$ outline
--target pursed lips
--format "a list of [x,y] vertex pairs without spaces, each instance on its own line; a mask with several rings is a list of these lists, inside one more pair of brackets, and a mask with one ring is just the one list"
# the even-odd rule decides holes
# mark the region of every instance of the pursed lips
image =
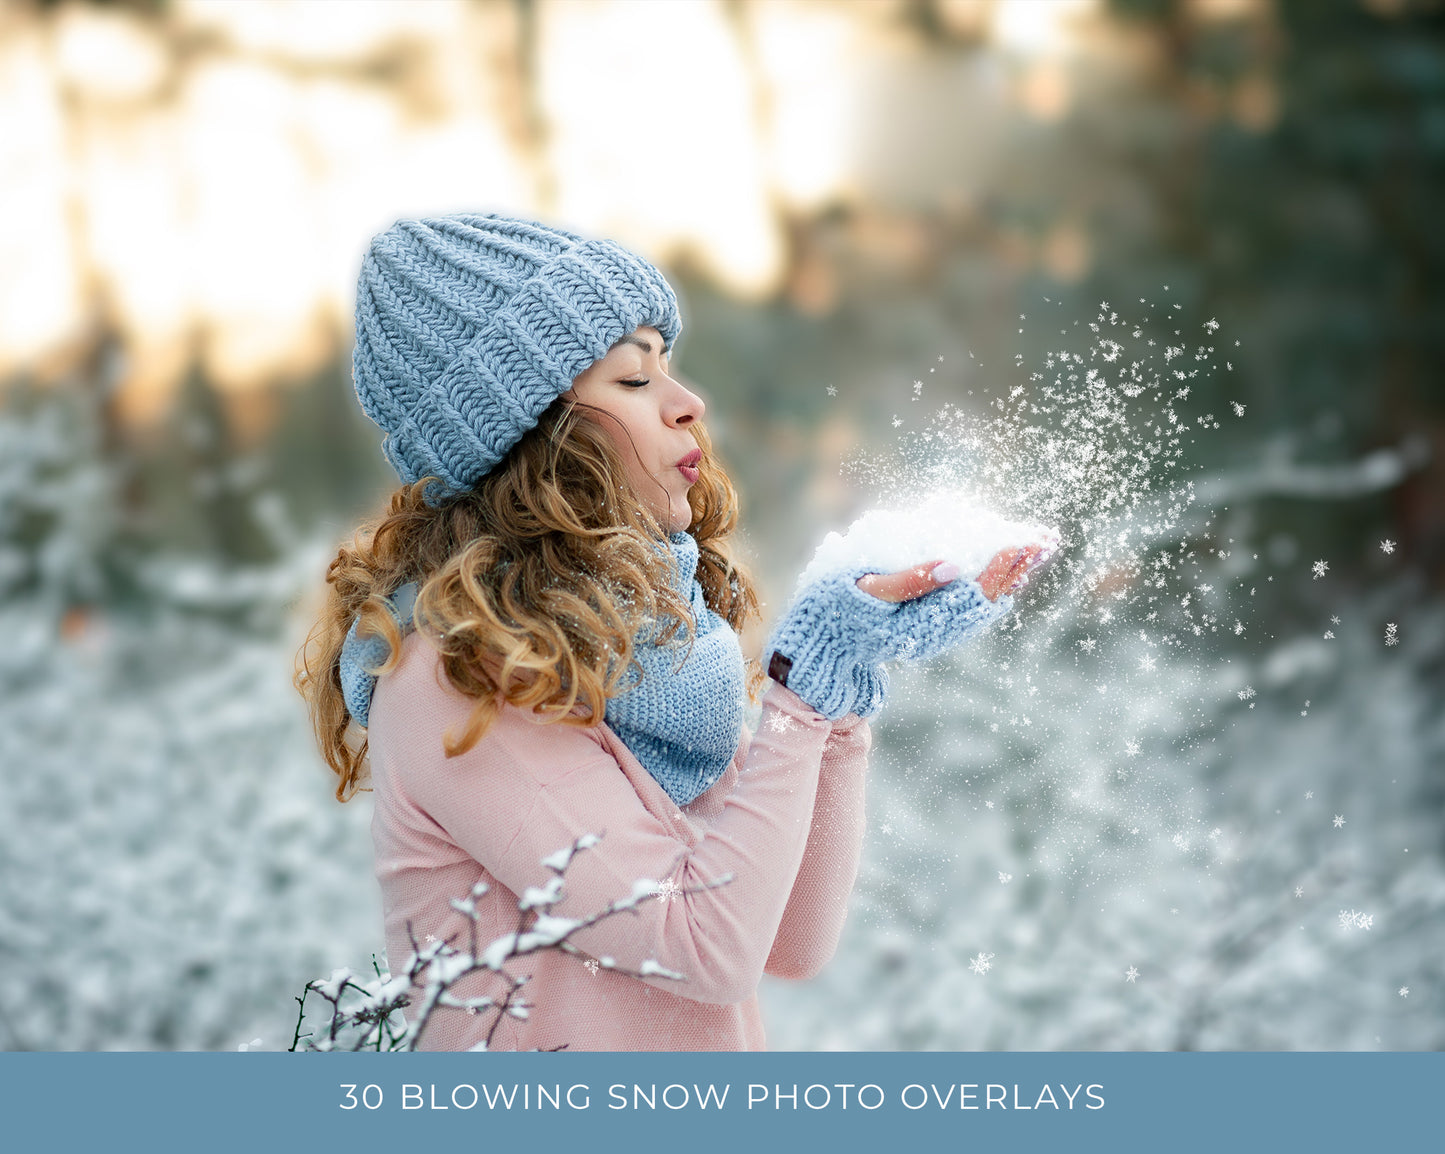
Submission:
[[700,449],[694,449],[683,457],[677,464],[677,468],[682,474],[689,484],[695,484],[701,475],[698,467],[702,454]]

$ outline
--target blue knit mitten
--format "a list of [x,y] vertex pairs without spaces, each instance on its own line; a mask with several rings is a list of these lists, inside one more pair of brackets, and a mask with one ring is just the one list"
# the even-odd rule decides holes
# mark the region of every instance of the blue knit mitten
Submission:
[[881,710],[887,691],[887,675],[881,663],[890,660],[924,660],[959,645],[1012,609],[1012,598],[1001,595],[996,602],[988,601],[977,581],[961,578],[922,597],[900,603],[888,603],[857,588],[856,580],[870,570],[858,569],[831,574],[806,588],[795,600],[775,630],[765,651],[770,657],[768,673],[831,721],[851,712],[867,718]]

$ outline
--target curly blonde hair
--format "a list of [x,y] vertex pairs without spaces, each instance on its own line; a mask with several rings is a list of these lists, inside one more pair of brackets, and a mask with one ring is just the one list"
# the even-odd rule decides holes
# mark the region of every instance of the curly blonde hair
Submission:
[[[686,600],[673,588],[670,553],[658,546],[666,534],[628,484],[622,459],[609,437],[572,402],[560,399],[474,489],[434,506],[425,499],[429,478],[396,490],[385,514],[362,526],[328,566],[326,604],[299,655],[295,684],[307,701],[323,757],[339,778],[335,796],[345,802],[364,786],[368,750],[364,731],[353,725],[342,695],[338,659],[351,622],[360,617],[359,633],[383,635],[392,648],[383,673],[399,660],[401,635],[383,600],[407,581],[419,584],[413,620],[439,652],[450,684],[476,702],[462,730],[443,738],[448,757],[473,748],[506,703],[533,711],[544,721],[585,726],[601,723],[607,699],[630,687],[641,668],[633,659],[634,639],[646,622],[659,622],[661,639],[690,634],[694,624]],[[696,422],[689,427],[702,452],[699,481],[689,490],[690,532],[700,547],[697,574],[708,607],[737,631],[758,613],[753,580],[731,555],[727,542],[738,521],[737,493],[715,457],[706,432]],[[749,691],[755,691],[763,676],[750,662]]]

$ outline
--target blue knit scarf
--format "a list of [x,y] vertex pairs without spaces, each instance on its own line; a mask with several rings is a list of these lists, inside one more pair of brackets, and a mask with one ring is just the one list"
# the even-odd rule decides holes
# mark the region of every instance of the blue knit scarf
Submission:
[[[737,637],[729,625],[708,608],[696,576],[698,549],[695,539],[685,533],[674,533],[667,542],[675,565],[675,587],[687,599],[696,626],[690,635],[662,643],[655,642],[656,624],[644,628],[635,640],[634,655],[644,674],[632,688],[607,702],[605,721],[678,806],[686,805],[714,784],[734,758],[740,736],[744,702],[744,667]],[[390,651],[384,638],[373,634],[360,638],[354,621],[341,651],[340,672],[344,698],[353,719],[365,727],[377,676],[370,672],[385,661]],[[410,629],[416,586],[410,583],[393,593],[388,605],[403,631]]]
[[606,722],[679,807],[688,803],[715,783],[735,756],[741,730],[744,699],[744,669],[738,639],[731,627],[708,608],[695,575],[699,553],[695,539],[685,533],[672,534],[668,542],[676,567],[675,586],[688,602],[696,627],[690,638],[680,638],[661,645],[650,639],[656,629],[644,629],[635,641],[634,654],[644,673],[633,689],[607,701]]

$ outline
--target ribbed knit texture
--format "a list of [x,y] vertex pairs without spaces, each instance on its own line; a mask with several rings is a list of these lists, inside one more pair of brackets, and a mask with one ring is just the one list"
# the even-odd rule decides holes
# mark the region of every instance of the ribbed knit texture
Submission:
[[[377,680],[375,670],[384,664],[390,655],[390,647],[384,637],[378,634],[358,635],[360,617],[354,619],[345,638],[339,661],[339,674],[346,706],[353,719],[364,728],[368,725],[371,702]],[[418,589],[414,582],[403,585],[385,600],[385,606],[404,635],[413,628],[413,609]]]
[[678,806],[688,804],[719,779],[736,751],[741,731],[745,690],[743,661],[737,637],[729,625],[709,609],[695,575],[699,557],[696,539],[682,531],[669,537],[677,590],[688,600],[696,627],[689,637],[680,636],[661,646],[648,639],[646,632],[635,642],[634,655],[644,674],[635,687],[607,702],[606,722]]
[[590,240],[538,223],[489,215],[461,215],[401,221],[374,238],[362,264],[357,290],[354,383],[363,410],[385,433],[383,452],[405,483],[433,475],[440,480],[427,494],[432,500],[470,489],[501,460],[552,402],[617,340],[645,324],[657,328],[670,348],[681,327],[674,293],[657,268],[609,240]]
[[895,659],[924,660],[963,643],[1012,609],[1012,599],[1005,595],[990,603],[976,580],[959,579],[920,598],[895,604],[883,601],[857,588],[856,580],[870,570],[855,569],[832,574],[806,587],[790,607],[770,638],[765,654],[779,652],[792,662],[786,685],[827,718],[835,720],[851,712],[869,718],[883,707],[888,682],[882,662]]
[[[678,806],[689,804],[720,778],[736,752],[742,727],[745,685],[744,666],[737,637],[729,625],[709,609],[695,575],[699,555],[696,540],[685,532],[668,538],[676,588],[688,599],[696,630],[660,645],[652,639],[658,629],[649,626],[634,642],[634,655],[642,669],[642,677],[630,690],[606,702],[606,722]],[[359,618],[351,625],[340,656],[340,678],[347,707],[356,723],[367,727],[379,667],[390,657],[390,647],[380,634],[358,635]],[[417,585],[409,582],[386,599],[387,608],[404,634],[410,632]]]

